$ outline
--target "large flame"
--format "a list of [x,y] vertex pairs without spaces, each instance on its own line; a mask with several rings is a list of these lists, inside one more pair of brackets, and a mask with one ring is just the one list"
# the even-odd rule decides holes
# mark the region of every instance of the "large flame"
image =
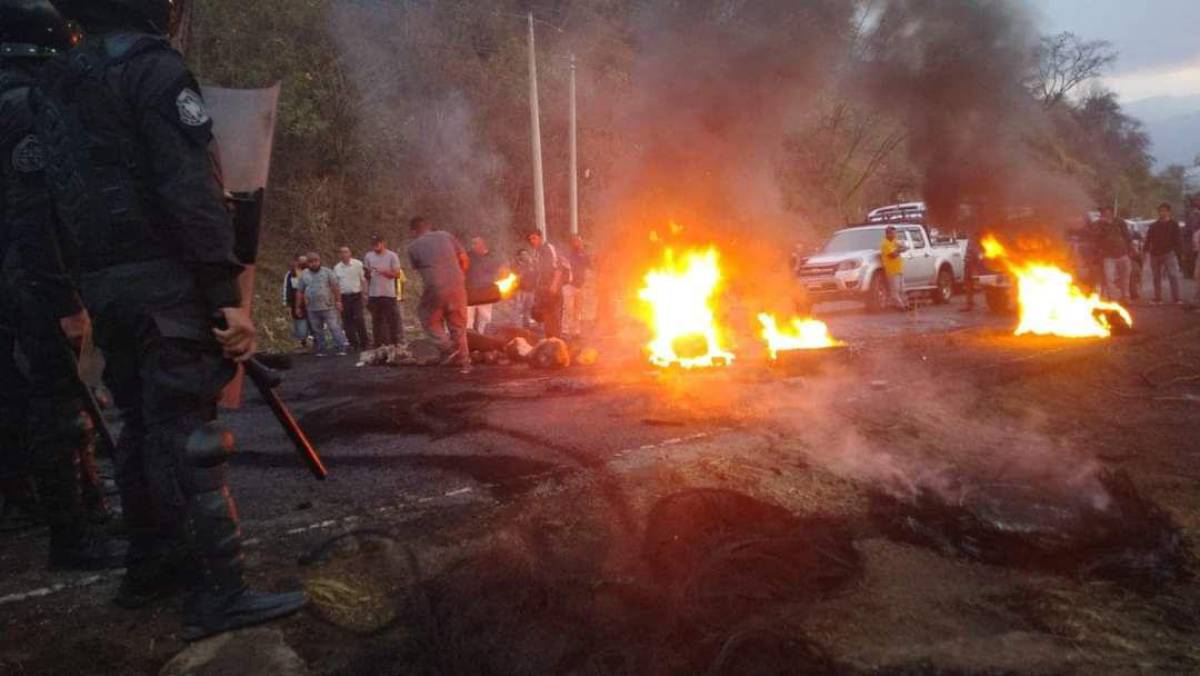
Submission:
[[841,344],[832,337],[825,322],[810,318],[793,318],[790,326],[781,332],[774,316],[761,312],[757,317],[763,328],[762,335],[768,346],[771,359],[777,359],[779,351],[831,348]]
[[710,248],[703,251],[688,251],[678,258],[672,249],[665,249],[662,267],[647,273],[639,297],[649,308],[653,339],[648,346],[651,363],[661,367],[678,365],[684,368],[700,368],[732,363],[734,355],[721,347],[712,302],[722,280],[717,251]]
[[1086,294],[1075,284],[1071,275],[1054,264],[1038,261],[1016,261],[996,238],[988,235],[981,240],[984,257],[1001,262],[1017,280],[1020,322],[1014,334],[1052,335],[1072,338],[1093,337],[1108,337],[1113,332],[1106,313],[1112,312],[1121,317],[1128,326],[1132,326],[1132,318],[1129,312],[1119,304],[1103,301],[1098,294]]

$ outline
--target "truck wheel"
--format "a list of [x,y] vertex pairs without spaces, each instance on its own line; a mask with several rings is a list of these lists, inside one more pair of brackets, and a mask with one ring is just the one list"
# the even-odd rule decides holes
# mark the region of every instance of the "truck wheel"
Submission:
[[866,301],[867,309],[872,312],[877,312],[881,311],[887,307],[889,297],[886,280],[881,272],[877,271],[872,276],[868,289],[868,293]]
[[1000,315],[1007,314],[1010,310],[1009,294],[1008,289],[1000,287],[986,287],[984,294],[988,309],[993,314]]
[[938,305],[946,304],[951,301],[954,291],[954,278],[952,270],[946,267],[942,267],[938,272],[936,289],[933,295],[933,302]]

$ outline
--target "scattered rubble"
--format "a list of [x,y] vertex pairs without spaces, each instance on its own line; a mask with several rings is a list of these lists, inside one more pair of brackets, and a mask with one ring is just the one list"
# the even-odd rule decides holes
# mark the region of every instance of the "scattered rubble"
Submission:
[[304,661],[286,642],[281,631],[275,628],[258,627],[219,635],[193,644],[170,660],[159,672],[159,676],[306,676],[310,673]]

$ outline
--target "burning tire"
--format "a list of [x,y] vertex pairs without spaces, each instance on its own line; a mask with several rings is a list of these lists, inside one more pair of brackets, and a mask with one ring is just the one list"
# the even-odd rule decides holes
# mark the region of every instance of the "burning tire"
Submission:
[[991,313],[999,315],[1007,314],[1012,311],[1009,289],[1002,287],[987,287],[984,291],[985,300],[988,308]]
[[934,303],[940,305],[949,303],[953,297],[954,289],[954,277],[953,272],[950,268],[944,267],[939,270],[937,278],[937,286],[932,299]]

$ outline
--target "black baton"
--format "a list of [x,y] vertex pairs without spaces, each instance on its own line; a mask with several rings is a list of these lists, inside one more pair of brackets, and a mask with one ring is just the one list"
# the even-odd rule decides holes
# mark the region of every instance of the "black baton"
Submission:
[[276,390],[282,381],[278,373],[263,364],[254,357],[242,364],[247,375],[269,407],[294,445],[296,450],[316,479],[323,480],[327,477],[327,470],[314,446]]
[[[317,480],[324,480],[328,473],[319,454],[296,419],[276,390],[283,380],[278,373],[265,365],[255,357],[242,363],[245,373],[256,388],[292,442],[296,451]],[[224,317],[219,313],[213,316],[213,321],[217,328],[224,330],[228,327]]]

